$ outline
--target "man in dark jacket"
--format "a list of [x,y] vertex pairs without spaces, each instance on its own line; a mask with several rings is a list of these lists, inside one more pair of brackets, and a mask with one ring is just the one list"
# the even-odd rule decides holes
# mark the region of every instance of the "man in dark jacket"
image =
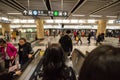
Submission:
[[72,53],[73,46],[72,41],[69,35],[70,33],[70,31],[66,31],[66,35],[62,36],[59,41],[59,42],[61,45],[65,53],[66,58],[68,56],[70,56],[71,51]]
[[89,32],[87,40],[88,40],[88,44],[89,46],[91,42],[90,38],[91,40],[91,32]]
[[19,41],[19,45],[18,43],[19,47],[19,52],[18,50],[19,57],[19,63],[21,64],[21,68],[31,57],[32,59],[32,55],[33,51],[30,43],[25,41],[27,40],[23,38],[22,37]]

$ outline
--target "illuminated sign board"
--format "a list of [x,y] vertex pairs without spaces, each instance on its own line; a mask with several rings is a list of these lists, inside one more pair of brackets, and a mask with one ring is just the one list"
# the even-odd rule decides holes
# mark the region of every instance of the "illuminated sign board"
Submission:
[[0,22],[3,23],[11,23],[11,21],[1,19]]
[[68,12],[66,11],[60,11],[56,10],[52,11],[42,10],[24,10],[23,13],[24,16],[45,16],[46,17],[47,16],[52,17],[50,16],[55,17],[67,17],[68,16]]

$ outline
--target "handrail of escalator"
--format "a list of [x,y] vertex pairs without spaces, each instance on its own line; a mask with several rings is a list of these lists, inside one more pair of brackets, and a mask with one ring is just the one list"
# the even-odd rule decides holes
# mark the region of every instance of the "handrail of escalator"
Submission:
[[29,79],[30,80],[39,80],[37,79],[39,76],[39,79],[42,75],[42,69],[41,71],[42,67],[44,58],[44,55],[39,62],[36,68]]
[[84,58],[87,56],[84,54],[79,50],[75,48],[74,50],[76,51]]
[[[21,69],[20,68],[21,72],[24,72],[25,70],[35,57],[35,55],[42,49],[37,49],[33,55],[33,58],[29,59],[26,63],[26,65],[25,63]],[[15,80],[21,76],[14,76]]]
[[34,58],[35,56],[41,49],[39,49],[33,54],[33,58],[29,59],[28,62],[24,65],[23,66],[21,69],[21,71],[24,71]]

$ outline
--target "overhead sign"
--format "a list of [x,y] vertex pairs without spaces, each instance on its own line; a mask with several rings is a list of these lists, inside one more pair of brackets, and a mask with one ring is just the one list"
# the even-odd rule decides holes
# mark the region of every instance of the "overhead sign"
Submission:
[[5,23],[11,23],[11,21],[7,20],[5,20],[1,19],[0,22]]
[[66,11],[60,11],[54,10],[54,11],[40,10],[24,10],[23,13],[24,16],[42,16],[49,17],[47,16],[51,17],[49,16],[56,17],[67,17],[68,16],[68,12]]

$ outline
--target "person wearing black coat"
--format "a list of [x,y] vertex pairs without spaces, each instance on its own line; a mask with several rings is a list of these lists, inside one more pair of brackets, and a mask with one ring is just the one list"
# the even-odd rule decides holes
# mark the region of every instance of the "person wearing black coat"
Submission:
[[18,53],[19,55],[19,63],[21,64],[21,68],[29,59],[30,58],[32,58],[32,55],[33,51],[30,43],[25,41],[27,40],[23,38],[22,37],[19,41],[19,45],[18,43],[19,47]]
[[67,31],[66,34],[59,39],[59,43],[60,43],[65,53],[65,57],[70,56],[70,54],[72,51],[73,47],[72,40],[69,35],[70,31]]
[[96,41],[96,45],[98,45],[98,43],[101,44],[100,42],[102,41],[102,36],[103,35],[99,34]]
[[89,46],[91,42],[90,38],[91,40],[91,32],[89,32],[87,40],[88,40],[88,41]]

